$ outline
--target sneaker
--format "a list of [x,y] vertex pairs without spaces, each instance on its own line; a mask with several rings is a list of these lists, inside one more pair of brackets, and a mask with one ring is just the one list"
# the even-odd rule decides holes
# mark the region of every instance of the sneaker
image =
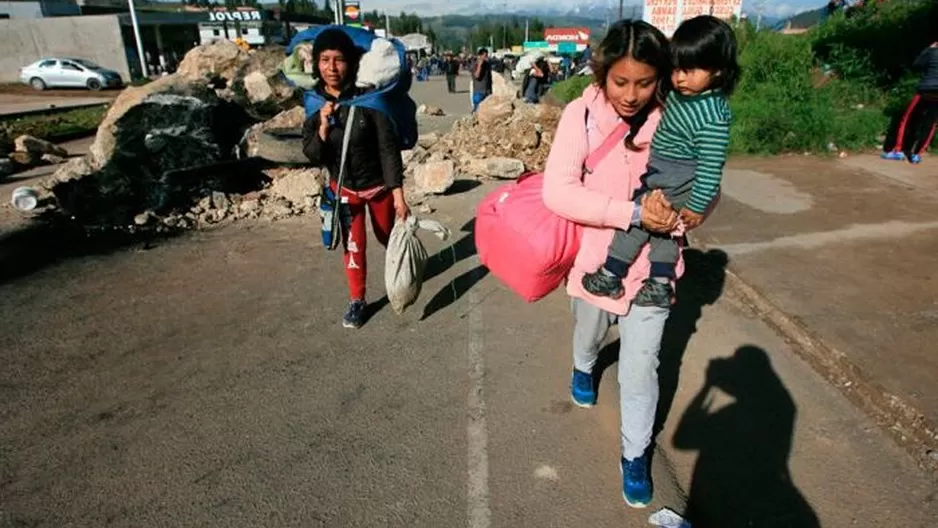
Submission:
[[350,303],[343,319],[343,327],[347,328],[356,329],[360,328],[364,322],[364,314],[366,305],[363,300],[352,300]]
[[621,279],[605,273],[601,269],[596,272],[585,274],[582,280],[582,284],[585,290],[591,294],[597,296],[618,299],[622,297],[625,293]]
[[594,381],[591,374],[574,369],[573,372],[571,387],[571,396],[573,401],[577,406],[587,408],[595,405],[597,398]]
[[900,151],[892,151],[888,152],[883,152],[880,157],[885,160],[903,161],[907,158],[904,153]]
[[909,158],[909,162],[912,164],[917,164],[921,163],[922,159],[920,154],[914,154]]
[[650,278],[645,280],[643,285],[636,296],[634,303],[637,306],[652,306],[664,308],[670,308],[674,299],[674,293],[673,288],[670,282],[660,282]]
[[630,461],[624,458],[621,459],[621,469],[623,481],[623,497],[625,501],[630,507],[637,508],[646,508],[650,503],[653,496],[653,486],[649,475],[648,458],[646,454]]

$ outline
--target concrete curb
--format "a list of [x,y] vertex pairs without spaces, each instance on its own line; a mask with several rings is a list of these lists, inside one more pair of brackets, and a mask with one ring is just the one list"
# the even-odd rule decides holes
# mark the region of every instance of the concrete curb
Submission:
[[[792,344],[793,350],[817,372],[836,387],[853,403],[873,419],[904,449],[910,454],[924,470],[938,470],[938,427],[928,422],[921,411],[898,396],[889,392],[843,353],[827,343],[808,329],[806,325],[785,313],[756,288],[749,284],[733,271],[732,263],[726,270],[726,291],[735,295],[780,335]],[[707,250],[720,247],[694,242],[694,246]]]
[[58,106],[11,113],[0,114],[0,120],[16,119],[29,116],[38,115],[50,115],[58,113],[62,113],[74,110],[98,107],[109,106],[114,101],[108,102],[86,103],[74,105]]

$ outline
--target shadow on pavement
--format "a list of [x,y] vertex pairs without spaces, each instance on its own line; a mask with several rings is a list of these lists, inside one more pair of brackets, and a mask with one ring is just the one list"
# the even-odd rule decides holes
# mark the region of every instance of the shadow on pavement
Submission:
[[[474,227],[475,219],[473,218],[459,230],[467,234],[459,240],[431,257],[428,261],[424,278],[425,282],[443,273],[459,262],[476,254],[476,249],[474,241]],[[457,277],[448,283],[431,298],[424,308],[421,320],[425,320],[438,311],[450,305],[461,297],[473,286],[485,277],[488,273],[488,269],[483,266],[479,265]]]
[[[737,349],[733,357],[712,360],[707,369],[705,383],[686,410],[677,427],[673,440],[675,449],[698,451],[687,504],[687,517],[695,526],[729,528],[758,527],[780,527],[818,528],[820,524],[816,514],[792,481],[788,466],[797,408],[788,391],[773,369],[766,351],[751,344]],[[714,389],[718,389],[733,398],[733,402],[713,411]]]
[[[654,437],[660,432],[669,414],[679,382],[679,375],[683,357],[692,336],[697,330],[697,322],[702,315],[703,307],[715,303],[722,295],[728,258],[724,252],[719,250],[711,250],[705,253],[697,249],[686,249],[683,253],[685,264],[685,273],[677,284],[676,292],[677,302],[672,308],[663,336],[659,355],[660,363],[658,370],[660,395],[653,433]],[[620,343],[617,339],[601,349],[595,368],[597,383],[600,383],[605,370],[617,361]]]
[[0,284],[4,284],[65,260],[95,255],[104,255],[131,247],[150,249],[155,244],[172,236],[174,234],[138,233],[130,233],[120,230],[90,231],[79,226],[56,220],[46,221],[42,220],[21,229],[0,236]]
[[455,180],[453,184],[443,195],[447,196],[455,195],[471,191],[482,184],[479,180],[461,179],[459,180]]

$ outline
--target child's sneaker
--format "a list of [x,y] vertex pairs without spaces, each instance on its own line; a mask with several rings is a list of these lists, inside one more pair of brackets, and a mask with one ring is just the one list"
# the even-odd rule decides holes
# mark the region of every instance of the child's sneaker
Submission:
[[674,299],[674,292],[670,282],[660,282],[652,278],[645,280],[643,285],[633,302],[636,306],[670,308]]
[[594,381],[591,374],[574,369],[571,384],[571,396],[573,401],[577,406],[587,408],[595,405],[597,398]]
[[643,455],[630,461],[621,457],[621,468],[623,483],[623,497],[625,501],[630,507],[637,508],[644,508],[648,506],[652,500],[653,496],[653,486],[649,474],[648,459],[647,455]]
[[883,152],[880,157],[885,160],[903,161],[907,158],[904,153],[900,151],[892,151],[888,152]]
[[914,154],[909,158],[909,162],[912,164],[917,164],[921,163],[922,159],[920,154]]
[[620,299],[625,293],[621,279],[607,273],[601,269],[595,272],[585,274],[582,280],[582,284],[585,290],[593,295],[601,297],[608,297],[614,299]]

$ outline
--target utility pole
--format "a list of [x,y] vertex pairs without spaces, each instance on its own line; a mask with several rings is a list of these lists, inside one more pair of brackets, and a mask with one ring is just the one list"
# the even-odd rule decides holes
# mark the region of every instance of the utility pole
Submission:
[[525,42],[528,42],[529,40],[529,19],[526,19],[525,24]]
[[144,50],[135,9],[134,0],[128,0],[134,36],[136,41],[136,46],[141,67],[142,75],[144,79],[148,78],[149,74]]
[[336,25],[342,25],[344,22],[344,8],[342,0],[334,0],[335,10],[334,8],[335,14],[335,19],[334,21]]
[[389,15],[385,12],[386,31],[386,35],[389,39],[391,36],[390,23],[390,19]]
[[619,20],[622,20],[623,18],[623,0],[619,0],[619,7],[618,16]]

